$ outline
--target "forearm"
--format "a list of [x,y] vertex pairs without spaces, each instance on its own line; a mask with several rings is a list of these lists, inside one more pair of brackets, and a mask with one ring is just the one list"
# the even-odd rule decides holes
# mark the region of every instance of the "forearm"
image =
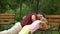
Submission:
[[30,28],[28,26],[24,26],[20,32],[17,34],[30,34]]
[[43,28],[48,29],[47,24],[45,24],[44,23]]
[[0,34],[17,34],[21,29],[22,28],[20,24],[19,26],[20,23],[16,23],[13,27],[7,30],[3,31],[0,32]]
[[41,27],[40,30],[44,30],[48,29],[47,24],[42,25],[42,29]]
[[19,32],[22,28],[22,25],[21,27],[20,22],[16,23],[11,29],[7,30],[13,34],[15,34]]

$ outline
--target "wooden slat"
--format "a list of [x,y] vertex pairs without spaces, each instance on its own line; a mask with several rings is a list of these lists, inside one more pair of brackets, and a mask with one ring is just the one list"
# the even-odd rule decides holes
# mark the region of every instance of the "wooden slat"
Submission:
[[50,22],[60,22],[60,19],[47,19],[49,23]]
[[53,26],[59,26],[59,23],[48,23],[48,25]]
[[46,18],[60,18],[60,15],[45,15]]
[[9,24],[11,22],[0,22],[0,24]]
[[10,15],[11,16],[15,16],[15,14],[0,14],[1,17],[1,15],[5,16],[3,15],[9,16]]
[[1,20],[15,20],[13,19],[0,19]]
[[13,14],[0,14],[0,19],[14,19],[15,17],[15,15]]
[[14,19],[14,16],[0,16],[0,19]]

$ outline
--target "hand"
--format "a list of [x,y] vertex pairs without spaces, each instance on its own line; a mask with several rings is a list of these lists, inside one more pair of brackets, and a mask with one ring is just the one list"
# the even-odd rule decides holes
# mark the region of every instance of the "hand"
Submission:
[[36,16],[34,15],[32,15],[32,19],[31,17],[32,21],[34,21],[36,20]]
[[44,25],[47,24],[43,21],[42,20],[40,24],[42,25]]
[[38,29],[41,30],[47,30],[48,29],[47,26],[46,22],[42,21],[41,20],[40,26],[42,26]]

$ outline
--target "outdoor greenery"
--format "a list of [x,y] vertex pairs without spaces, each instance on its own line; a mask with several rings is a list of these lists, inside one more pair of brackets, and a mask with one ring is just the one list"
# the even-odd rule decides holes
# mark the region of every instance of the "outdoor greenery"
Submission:
[[[0,0],[0,15],[1,13],[10,13],[10,14],[15,14],[16,13],[16,20],[19,21],[24,15],[29,14],[29,13],[36,12],[37,11],[37,3],[40,3],[38,4],[38,11],[44,13],[44,14],[60,14],[60,0],[39,0],[38,2],[37,0]],[[21,10],[20,10],[21,9]],[[21,15],[21,16],[20,15]],[[20,18],[21,17],[21,18]],[[20,18],[20,19],[19,18]]]
[[[60,12],[60,0],[0,0],[0,14],[8,14],[6,13],[11,14],[16,14],[16,18],[15,21],[21,21],[23,16],[29,14],[30,13],[37,12],[35,11],[41,12],[45,14],[58,14],[59,16]],[[5,28],[7,28],[5,26],[1,25],[0,27],[2,28],[0,30],[3,30],[2,27]],[[38,10],[37,8],[38,6]],[[38,4],[38,5],[37,6],[37,4]]]

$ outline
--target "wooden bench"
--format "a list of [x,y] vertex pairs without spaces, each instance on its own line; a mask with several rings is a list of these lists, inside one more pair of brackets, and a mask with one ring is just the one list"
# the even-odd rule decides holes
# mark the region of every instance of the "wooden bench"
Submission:
[[[46,17],[48,21],[48,25],[54,26],[58,26],[60,22],[60,15],[46,15]],[[58,23],[58,24],[57,25],[57,23]]]
[[14,20],[15,16],[15,14],[0,14],[0,24],[8,24],[12,21]]
[[58,28],[60,25],[60,15],[45,15],[46,18],[48,22],[47,24],[49,28],[50,27],[49,29],[43,29],[45,28],[39,30],[58,30],[57,26]]
[[[45,15],[45,17],[46,17],[48,21],[48,25],[51,26],[55,27],[56,25],[58,27],[60,24],[60,15]],[[52,30],[57,30],[57,28],[52,28]]]
[[[60,20],[60,15],[45,15],[45,17],[46,17],[48,21],[48,25],[55,27],[53,26],[59,26]],[[14,20],[15,16],[15,14],[0,14],[0,24],[7,24],[12,23],[10,21]]]

